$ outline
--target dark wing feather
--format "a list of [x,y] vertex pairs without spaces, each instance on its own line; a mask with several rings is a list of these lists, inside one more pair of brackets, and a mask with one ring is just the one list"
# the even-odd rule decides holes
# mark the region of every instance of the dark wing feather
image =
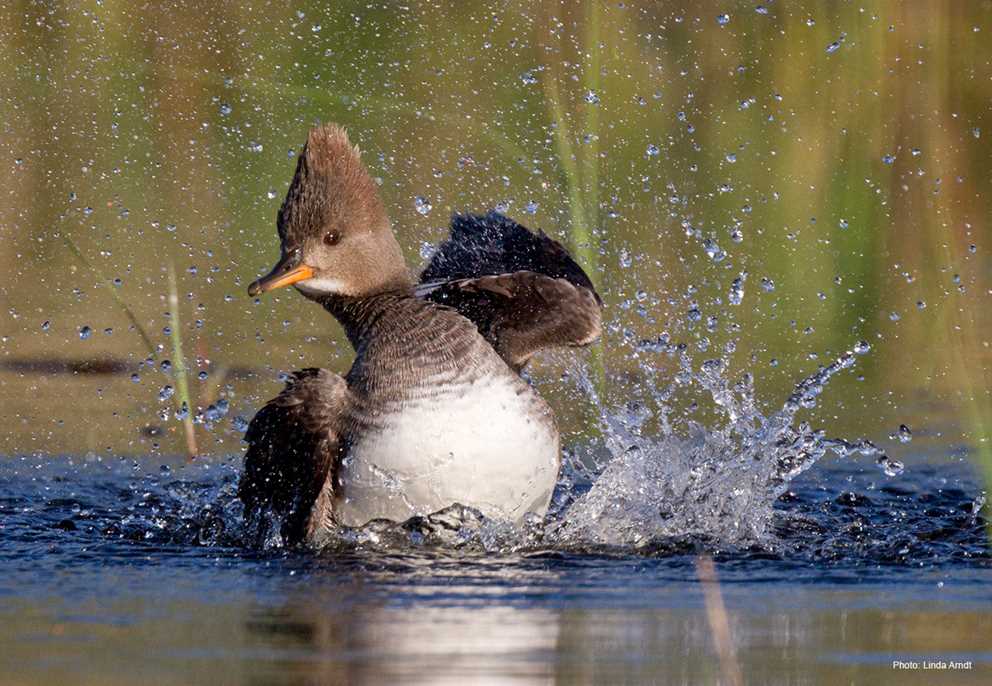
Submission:
[[259,546],[269,537],[273,526],[277,526],[284,542],[291,544],[301,542],[305,537],[312,512],[340,449],[342,427],[348,404],[348,386],[341,377],[326,370],[312,368],[295,372],[279,395],[267,403],[254,417],[245,435],[249,445],[237,494],[244,504],[246,528],[251,542]]
[[602,302],[589,278],[562,245],[542,233],[536,234],[497,212],[483,216],[454,216],[450,238],[442,244],[422,274],[418,295],[452,307],[476,324],[482,334],[511,367],[519,371],[538,350],[555,346],[583,346],[595,341],[600,335]]
[[421,275],[421,283],[425,284],[491,275],[530,271],[554,278],[563,278],[576,286],[592,291],[597,301],[601,302],[590,279],[562,245],[542,232],[535,234],[525,227],[497,212],[491,212],[484,216],[470,215],[456,215],[452,218],[449,238],[442,243]]

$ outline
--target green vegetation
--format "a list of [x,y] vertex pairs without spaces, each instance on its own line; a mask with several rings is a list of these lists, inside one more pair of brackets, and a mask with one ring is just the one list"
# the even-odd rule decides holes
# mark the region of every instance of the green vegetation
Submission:
[[194,405],[191,401],[187,377],[187,368],[182,346],[181,323],[179,312],[179,303],[176,276],[174,266],[170,263],[168,273],[169,294],[170,334],[174,361],[172,365],[179,403],[179,415],[182,419],[188,459],[195,457],[198,452],[193,420]]
[[[989,200],[992,76],[987,43],[990,9],[979,3],[955,3],[936,13],[914,3],[771,3],[765,15],[740,4],[725,25],[699,4],[534,3],[383,6],[354,2],[259,9],[231,3],[166,7],[109,1],[47,7],[21,3],[0,9],[4,136],[0,138],[2,266],[5,270],[2,359],[42,356],[122,359],[137,367],[149,349],[173,347],[178,402],[202,397],[185,378],[179,336],[196,357],[238,372],[217,391],[231,400],[232,415],[248,415],[278,387],[277,371],[317,364],[345,368],[350,353],[339,329],[290,291],[252,302],[243,289],[277,254],[274,219],[307,129],[317,119],[347,124],[371,166],[412,263],[422,243],[442,239],[449,212],[506,206],[510,215],[568,241],[605,295],[610,331],[594,362],[610,404],[641,396],[647,366],[666,382],[668,358],[635,350],[637,342],[666,331],[701,357],[728,354],[738,372],[751,370],[763,401],[778,404],[796,380],[859,339],[871,341],[873,353],[831,385],[812,419],[837,434],[882,440],[903,422],[914,429],[913,449],[963,444],[992,471],[992,413]],[[158,422],[160,378],[143,371],[140,385],[124,379],[36,379],[0,370],[8,432],[0,443],[0,453],[40,450],[75,452],[86,435],[86,448],[145,455],[156,441],[141,431]],[[541,360],[534,376],[553,397],[565,429],[578,434],[589,427],[590,407],[561,376],[565,356]],[[206,452],[235,452],[241,436],[225,421]],[[161,441],[164,453],[192,452],[190,423],[182,440]],[[742,305],[727,302],[731,282],[746,270]],[[414,196],[428,197],[434,208],[426,217],[414,209]],[[685,314],[694,300],[704,319],[690,326]],[[113,332],[79,340],[80,325]],[[178,301],[191,316],[180,331]]]

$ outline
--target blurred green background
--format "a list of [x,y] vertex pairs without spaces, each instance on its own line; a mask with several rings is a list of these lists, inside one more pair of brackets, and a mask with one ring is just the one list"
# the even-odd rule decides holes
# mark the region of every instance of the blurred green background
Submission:
[[[196,430],[201,454],[238,453],[242,421],[279,388],[278,372],[317,364],[343,372],[352,356],[339,326],[293,291],[252,300],[245,287],[278,257],[274,220],[310,125],[331,119],[346,126],[365,153],[412,267],[444,236],[451,212],[496,208],[568,242],[601,288],[609,324],[603,345],[583,359],[603,366],[605,405],[650,398],[653,385],[670,383],[672,360],[638,344],[666,332],[699,359],[727,356],[735,375],[751,371],[762,405],[777,409],[798,380],[863,338],[873,351],[829,387],[811,419],[832,434],[876,439],[895,454],[930,442],[941,454],[989,454],[992,417],[992,244],[989,231],[992,121],[992,2],[741,3],[367,2],[308,4],[103,2],[7,3],[0,10],[0,268],[1,454],[90,452],[162,457],[184,453],[182,423],[174,418],[177,395],[161,401],[161,387],[176,384],[171,315],[178,314],[194,412],[226,399],[228,414]],[[532,369],[574,441],[589,433],[599,408],[576,388],[573,353],[546,355]],[[909,448],[887,438],[904,423],[917,439]],[[178,308],[169,305],[169,267],[177,272]],[[743,299],[735,305],[730,290],[744,271]]]

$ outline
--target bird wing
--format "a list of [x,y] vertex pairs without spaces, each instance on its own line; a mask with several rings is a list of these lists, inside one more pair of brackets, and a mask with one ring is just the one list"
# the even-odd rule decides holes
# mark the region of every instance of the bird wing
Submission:
[[248,537],[255,545],[261,545],[278,531],[285,543],[298,543],[306,537],[318,499],[329,503],[331,483],[327,476],[339,457],[344,424],[350,399],[347,384],[343,378],[325,369],[310,368],[293,373],[280,394],[270,401],[255,415],[245,435],[248,446],[237,494],[243,503]]
[[562,245],[541,232],[536,234],[501,214],[494,212],[484,216],[456,215],[452,220],[451,235],[439,248],[423,272],[416,293],[421,297],[452,307],[475,324],[481,333],[511,367],[519,371],[535,353],[544,348],[559,346],[584,346],[593,342],[600,336],[602,302],[589,278]]

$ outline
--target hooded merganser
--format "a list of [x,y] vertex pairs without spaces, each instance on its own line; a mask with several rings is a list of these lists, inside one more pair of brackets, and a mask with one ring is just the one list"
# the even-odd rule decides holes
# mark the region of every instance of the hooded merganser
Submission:
[[330,124],[311,129],[277,220],[282,257],[270,273],[249,286],[251,295],[290,285],[337,317],[357,355],[346,378],[320,368],[294,372],[283,391],[256,414],[244,437],[249,445],[239,489],[250,534],[259,542],[277,526],[283,541],[314,544],[337,525],[360,526],[374,519],[402,521],[416,515],[426,515],[457,503],[476,508],[490,518],[519,523],[528,513],[545,514],[560,468],[559,435],[551,408],[518,374],[537,351],[551,346],[587,346],[600,336],[602,303],[589,278],[560,245],[542,233],[535,234],[500,214],[453,217],[450,237],[438,249],[416,284],[412,279],[373,181],[343,128]]

